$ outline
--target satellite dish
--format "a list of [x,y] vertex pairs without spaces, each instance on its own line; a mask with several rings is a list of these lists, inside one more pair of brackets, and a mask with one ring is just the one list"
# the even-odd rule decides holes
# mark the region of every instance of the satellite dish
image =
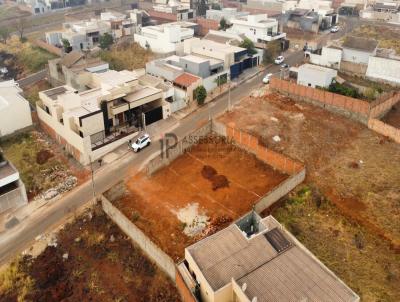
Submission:
[[241,288],[243,292],[245,292],[247,288],[247,283],[243,283],[243,284]]

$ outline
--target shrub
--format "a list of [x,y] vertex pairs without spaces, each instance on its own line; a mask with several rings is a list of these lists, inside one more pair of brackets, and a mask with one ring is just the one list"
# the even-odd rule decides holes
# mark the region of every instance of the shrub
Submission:
[[194,97],[197,101],[198,105],[203,105],[207,96],[207,92],[204,86],[202,85],[201,85],[195,89],[194,92]]

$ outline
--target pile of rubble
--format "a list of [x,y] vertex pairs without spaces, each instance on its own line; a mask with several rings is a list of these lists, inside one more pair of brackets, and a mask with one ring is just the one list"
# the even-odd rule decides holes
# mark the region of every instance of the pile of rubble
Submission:
[[77,184],[77,178],[74,176],[66,176],[64,180],[60,184],[55,187],[48,190],[43,194],[44,199],[47,200],[51,199],[57,196],[58,195],[68,191],[75,187]]

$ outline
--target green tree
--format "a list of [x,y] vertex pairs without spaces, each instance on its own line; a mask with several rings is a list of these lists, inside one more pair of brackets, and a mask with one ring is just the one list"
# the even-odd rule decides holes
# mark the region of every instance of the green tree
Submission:
[[203,85],[199,85],[194,91],[194,98],[196,99],[199,106],[203,105],[207,96],[207,92],[204,86]]
[[63,45],[63,48],[65,53],[69,53],[71,51],[71,47],[70,42],[66,39],[62,39],[61,41]]
[[10,38],[11,32],[11,28],[3,26],[0,26],[0,37],[2,40],[4,44],[6,44],[8,39]]
[[212,3],[211,5],[211,9],[216,10],[221,10],[221,7],[219,3]]
[[99,40],[99,44],[100,48],[104,50],[109,48],[113,43],[113,37],[108,33],[106,33],[102,35]]
[[222,17],[219,24],[219,28],[220,30],[224,30],[224,31],[230,27],[230,23],[229,25],[224,17]]
[[280,54],[281,50],[280,41],[272,41],[267,43],[263,53],[263,64],[265,65],[271,63],[273,63],[274,59]]
[[252,55],[253,54],[257,53],[256,49],[255,51],[255,46],[253,42],[248,38],[246,37],[240,44],[239,46],[243,48],[246,48],[248,52],[248,54]]

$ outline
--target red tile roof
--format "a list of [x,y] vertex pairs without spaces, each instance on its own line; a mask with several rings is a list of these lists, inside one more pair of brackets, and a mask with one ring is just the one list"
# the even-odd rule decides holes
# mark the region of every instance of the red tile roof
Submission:
[[190,86],[194,83],[198,81],[200,78],[191,74],[187,73],[183,73],[183,74],[177,77],[174,81],[175,84],[185,87],[189,87]]

